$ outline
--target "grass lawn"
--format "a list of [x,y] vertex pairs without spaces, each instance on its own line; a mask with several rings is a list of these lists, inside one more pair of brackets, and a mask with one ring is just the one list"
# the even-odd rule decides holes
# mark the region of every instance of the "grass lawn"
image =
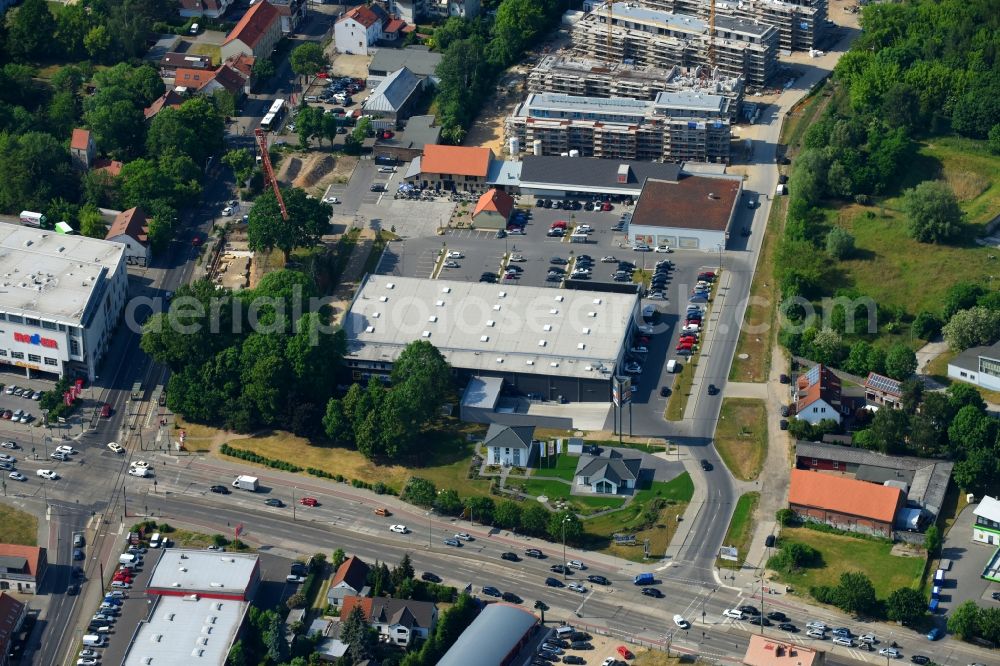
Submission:
[[220,47],[211,44],[203,43],[195,43],[190,45],[188,52],[195,55],[201,55],[208,56],[212,59],[212,63],[218,65],[221,61],[221,54]]
[[[215,544],[215,542],[211,535],[179,529],[175,529],[173,532],[166,533],[169,539],[174,543],[175,547],[185,547],[189,548],[202,549]],[[241,541],[240,548],[235,549],[241,552],[246,552],[254,550]],[[231,532],[223,535],[231,542],[233,535]],[[233,550],[232,542],[226,546],[227,550]]]
[[37,542],[37,519],[33,515],[8,505],[0,505],[0,543],[35,546]]
[[693,496],[694,488],[693,481],[688,473],[684,472],[676,478],[668,482],[653,482],[650,488],[637,491],[633,503],[644,503],[655,497],[677,502],[689,502]]
[[682,663],[689,663],[689,658],[682,659],[681,657],[676,655],[668,657],[666,653],[659,650],[653,650],[638,648],[633,650],[636,656],[635,660],[631,662],[633,666],[675,666]]
[[791,540],[811,546],[821,553],[823,563],[821,567],[807,569],[795,574],[776,574],[781,581],[796,588],[797,593],[805,595],[811,586],[837,586],[841,573],[857,571],[864,573],[872,580],[878,599],[885,599],[892,591],[901,587],[918,587],[924,566],[924,559],[917,557],[898,557],[890,554],[892,544],[888,542],[871,541],[842,535],[825,533],[803,527],[787,528],[781,530],[781,541]]
[[767,418],[765,401],[757,399],[728,398],[723,400],[715,438],[715,447],[723,461],[736,478],[743,480],[752,480],[757,478],[766,457],[768,442]]
[[680,369],[673,384],[672,393],[668,401],[665,414],[665,419],[673,421],[679,421],[683,419],[687,401],[692,389],[693,379],[698,361],[698,355],[692,355],[688,361],[680,363]]
[[[488,496],[490,481],[485,479],[472,480],[467,478],[468,469],[476,444],[483,434],[482,427],[454,422],[449,429],[425,433],[425,441],[433,443],[433,447],[422,451],[421,464],[412,466],[378,464],[368,460],[357,451],[344,448],[311,445],[307,440],[282,431],[241,439],[235,436],[228,441],[231,446],[252,451],[265,457],[292,462],[300,466],[322,469],[332,474],[340,474],[348,478],[368,481],[379,480],[399,492],[410,476],[418,476],[434,482],[438,489],[454,489],[463,497],[477,495]],[[467,435],[472,435],[475,441],[469,441]]]
[[[757,492],[750,492],[740,496],[738,500],[723,543],[726,546],[732,546],[738,549],[739,562],[743,563],[747,556],[749,547],[753,534],[754,521],[753,516],[761,495]],[[731,562],[717,558],[717,566],[723,567],[732,566]]]
[[550,477],[557,477],[572,482],[575,471],[580,457],[563,454],[559,454],[553,467],[548,467],[543,465],[551,462],[551,457],[541,459],[543,466],[533,471],[535,476]]
[[777,328],[775,324],[775,308],[779,301],[777,281],[774,274],[776,250],[784,225],[789,197],[780,197],[773,201],[748,302],[729,377],[730,381],[751,382],[766,382],[770,370],[771,352]]
[[575,510],[581,513],[587,513],[612,508],[620,507],[624,502],[623,497],[611,496],[574,496],[570,494],[571,488],[570,483],[554,480],[522,479],[511,479],[507,481],[508,486],[522,486],[527,494],[534,496],[545,496],[552,500],[564,500],[574,506]]

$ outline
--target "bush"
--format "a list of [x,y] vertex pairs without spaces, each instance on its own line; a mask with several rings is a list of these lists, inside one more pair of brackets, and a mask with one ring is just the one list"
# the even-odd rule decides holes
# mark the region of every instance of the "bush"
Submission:
[[828,586],[815,586],[810,588],[809,592],[812,597],[821,603],[831,604],[835,604],[836,600],[836,588]]
[[793,511],[787,508],[777,510],[776,515],[776,521],[783,526],[794,526],[798,521]]

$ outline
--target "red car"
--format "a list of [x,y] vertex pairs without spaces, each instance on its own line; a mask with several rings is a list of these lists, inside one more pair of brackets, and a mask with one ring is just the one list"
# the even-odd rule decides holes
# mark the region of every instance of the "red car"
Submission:
[[196,247],[200,247],[202,245],[203,241],[202,237],[199,235],[195,235],[192,239],[192,246]]
[[113,581],[117,581],[131,584],[133,582],[133,578],[124,574],[119,573],[114,576]]
[[606,201],[601,204],[601,210],[606,212],[612,210],[612,204]]
[[299,499],[299,503],[305,506],[314,507],[320,505],[316,498],[308,497],[303,497]]
[[675,347],[676,351],[691,350],[693,346],[691,343],[685,343],[681,342],[683,343],[678,344],[676,348]]
[[321,79],[325,79],[329,78],[329,75],[325,72],[320,72],[316,74],[316,77]]
[[679,342],[689,342],[693,343],[697,342],[697,337],[693,335],[684,335],[679,338]]
[[625,659],[633,659],[634,655],[628,648],[623,645],[619,645],[616,650],[621,657]]
[[550,228],[555,229],[557,228],[565,230],[567,227],[567,222],[563,220],[557,220],[551,224]]
[[111,415],[111,405],[108,403],[104,403],[101,408],[100,415],[103,418],[109,418]]
[[650,343],[651,339],[647,336],[641,336],[638,338],[638,342],[642,344],[646,344]]
[[6,410],[1,414],[2,418],[6,420],[10,420],[11,419],[13,414],[12,410]]

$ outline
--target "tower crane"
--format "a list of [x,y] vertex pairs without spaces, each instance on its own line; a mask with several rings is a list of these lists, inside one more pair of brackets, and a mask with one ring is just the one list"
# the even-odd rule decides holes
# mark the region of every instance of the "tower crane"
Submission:
[[709,76],[714,76],[715,66],[716,68],[715,37],[716,0],[710,0],[709,29],[708,59],[709,69]]
[[283,220],[287,221],[289,217],[278,183],[275,177],[272,165],[269,156],[265,131],[258,127],[254,131],[256,140],[261,157],[264,173],[265,186],[269,185],[272,187],[279,205]]

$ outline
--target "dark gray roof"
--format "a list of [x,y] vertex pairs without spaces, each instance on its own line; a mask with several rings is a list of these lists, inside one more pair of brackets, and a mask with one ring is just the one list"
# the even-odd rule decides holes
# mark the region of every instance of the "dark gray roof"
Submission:
[[597,479],[605,479],[619,485],[626,480],[637,480],[641,464],[641,458],[625,459],[615,450],[608,456],[582,456],[575,477],[588,477],[592,480]]
[[[641,186],[647,178],[673,181],[677,181],[681,170],[681,165],[674,163],[661,163],[625,160],[588,158],[567,158],[559,156],[525,156],[522,161],[521,174],[522,187],[532,183],[561,184],[619,189],[624,188],[634,189]],[[628,183],[618,183],[618,169],[623,164],[630,166]]]
[[511,448],[523,448],[530,449],[533,436],[534,426],[508,426],[495,423],[491,423],[484,441],[484,446]]
[[369,65],[369,76],[385,76],[405,66],[418,76],[425,77],[433,75],[442,58],[442,54],[438,52],[431,52],[427,46],[409,46],[403,49],[385,48],[378,49]]
[[433,603],[424,601],[404,600],[385,597],[375,597],[372,601],[372,612],[371,621],[392,625],[397,624],[410,628],[417,627],[430,629],[432,624],[436,607]]
[[918,506],[936,516],[942,507],[953,467],[953,462],[905,456],[890,456],[873,451],[853,447],[798,441],[796,445],[796,455],[807,458],[824,459],[859,465],[855,476],[859,480],[881,483],[887,480],[899,480],[908,482],[907,503]]
[[537,618],[527,610],[505,603],[489,604],[466,629],[443,657],[437,662],[437,666],[499,666],[506,663],[510,654],[537,623]]
[[982,356],[995,360],[1000,360],[1000,342],[987,346],[972,347],[955,356],[948,364],[952,365],[975,372],[979,372],[979,357]]
[[27,569],[27,559],[19,556],[0,556],[0,570],[23,571]]
[[364,106],[365,111],[394,112],[399,111],[420,86],[421,79],[404,66],[390,75],[380,83]]
[[376,150],[383,147],[397,147],[421,150],[427,145],[437,144],[440,138],[441,127],[435,124],[435,117],[431,115],[411,116],[407,121],[404,129],[396,132],[391,139],[376,139]]

